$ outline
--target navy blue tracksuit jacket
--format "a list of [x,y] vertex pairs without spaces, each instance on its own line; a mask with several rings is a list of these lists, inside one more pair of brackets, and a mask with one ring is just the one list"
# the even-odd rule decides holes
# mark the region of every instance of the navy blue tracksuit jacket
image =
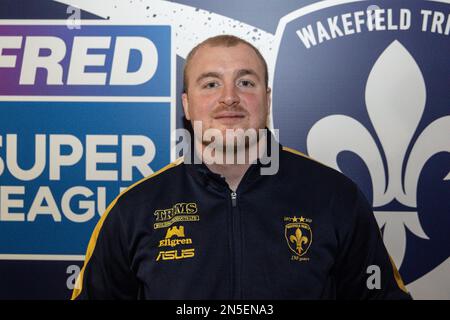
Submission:
[[251,165],[235,192],[231,191],[223,178],[213,173],[203,164],[185,164],[181,159],[137,183],[119,195],[110,205],[98,223],[92,235],[86,255],[86,260],[73,293],[72,299],[357,299],[409,299],[400,277],[385,248],[370,206],[354,183],[338,172],[280,145],[280,167],[276,175],[260,175],[261,163]]

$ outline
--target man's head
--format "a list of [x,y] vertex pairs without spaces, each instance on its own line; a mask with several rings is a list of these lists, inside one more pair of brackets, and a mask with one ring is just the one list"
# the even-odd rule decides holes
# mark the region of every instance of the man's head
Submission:
[[220,129],[224,134],[226,129],[260,129],[265,128],[270,106],[270,90],[268,83],[267,64],[258,50],[251,44],[239,38],[228,35],[223,35],[208,39],[196,46],[188,55],[184,71],[184,92],[182,96],[183,107],[186,118],[190,121],[202,121],[203,131],[211,128]]
[[218,47],[216,46],[227,47],[233,47],[239,44],[243,44],[248,46],[253,49],[259,59],[263,65],[264,71],[264,82],[267,89],[268,87],[268,69],[267,64],[264,58],[258,49],[248,42],[238,37],[231,35],[220,35],[213,37],[209,38],[200,43],[191,50],[187,56],[184,68],[183,77],[183,93],[187,93],[188,85],[188,77],[189,67],[192,63],[192,59],[196,52],[202,47],[208,45],[212,47]]

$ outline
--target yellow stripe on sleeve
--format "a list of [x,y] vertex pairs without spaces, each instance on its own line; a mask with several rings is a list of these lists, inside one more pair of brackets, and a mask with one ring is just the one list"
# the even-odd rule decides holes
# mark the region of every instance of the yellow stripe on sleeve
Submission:
[[399,288],[406,293],[409,294],[409,293],[405,285],[397,268],[390,255],[389,254],[389,259],[392,266],[395,280]]
[[291,148],[283,146],[282,149],[284,151],[286,151],[297,155],[313,161],[322,165],[323,165],[327,167],[330,167],[316,160],[301,152]]

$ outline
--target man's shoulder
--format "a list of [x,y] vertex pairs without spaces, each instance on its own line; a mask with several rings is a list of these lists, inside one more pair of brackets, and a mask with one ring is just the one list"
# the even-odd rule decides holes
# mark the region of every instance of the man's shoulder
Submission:
[[118,199],[123,203],[128,203],[139,204],[140,202],[144,202],[152,197],[152,194],[155,194],[158,189],[163,189],[168,188],[168,184],[172,183],[180,171],[184,162],[184,158],[180,158],[176,160],[150,175],[136,182],[120,193]]
[[343,174],[337,170],[299,151],[289,147],[282,146],[281,150],[282,156],[283,161],[284,159],[284,165],[288,167],[288,169],[294,169],[301,170],[304,175],[306,169],[315,174],[320,174],[327,178],[332,179],[345,180],[349,182],[352,181]]
[[301,185],[306,185],[312,191],[316,191],[319,189],[325,194],[328,192],[334,193],[355,194],[357,187],[354,181],[339,171],[327,165],[320,162],[301,152],[291,148],[283,146],[281,149],[281,166],[285,176],[286,176],[291,180],[298,180]]

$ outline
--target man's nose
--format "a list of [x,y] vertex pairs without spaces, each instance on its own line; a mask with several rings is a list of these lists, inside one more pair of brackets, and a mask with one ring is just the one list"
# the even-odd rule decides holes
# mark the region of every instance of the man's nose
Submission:
[[225,104],[229,106],[238,105],[240,101],[240,98],[237,91],[239,89],[235,86],[234,82],[233,84],[224,84],[221,99],[221,103]]

